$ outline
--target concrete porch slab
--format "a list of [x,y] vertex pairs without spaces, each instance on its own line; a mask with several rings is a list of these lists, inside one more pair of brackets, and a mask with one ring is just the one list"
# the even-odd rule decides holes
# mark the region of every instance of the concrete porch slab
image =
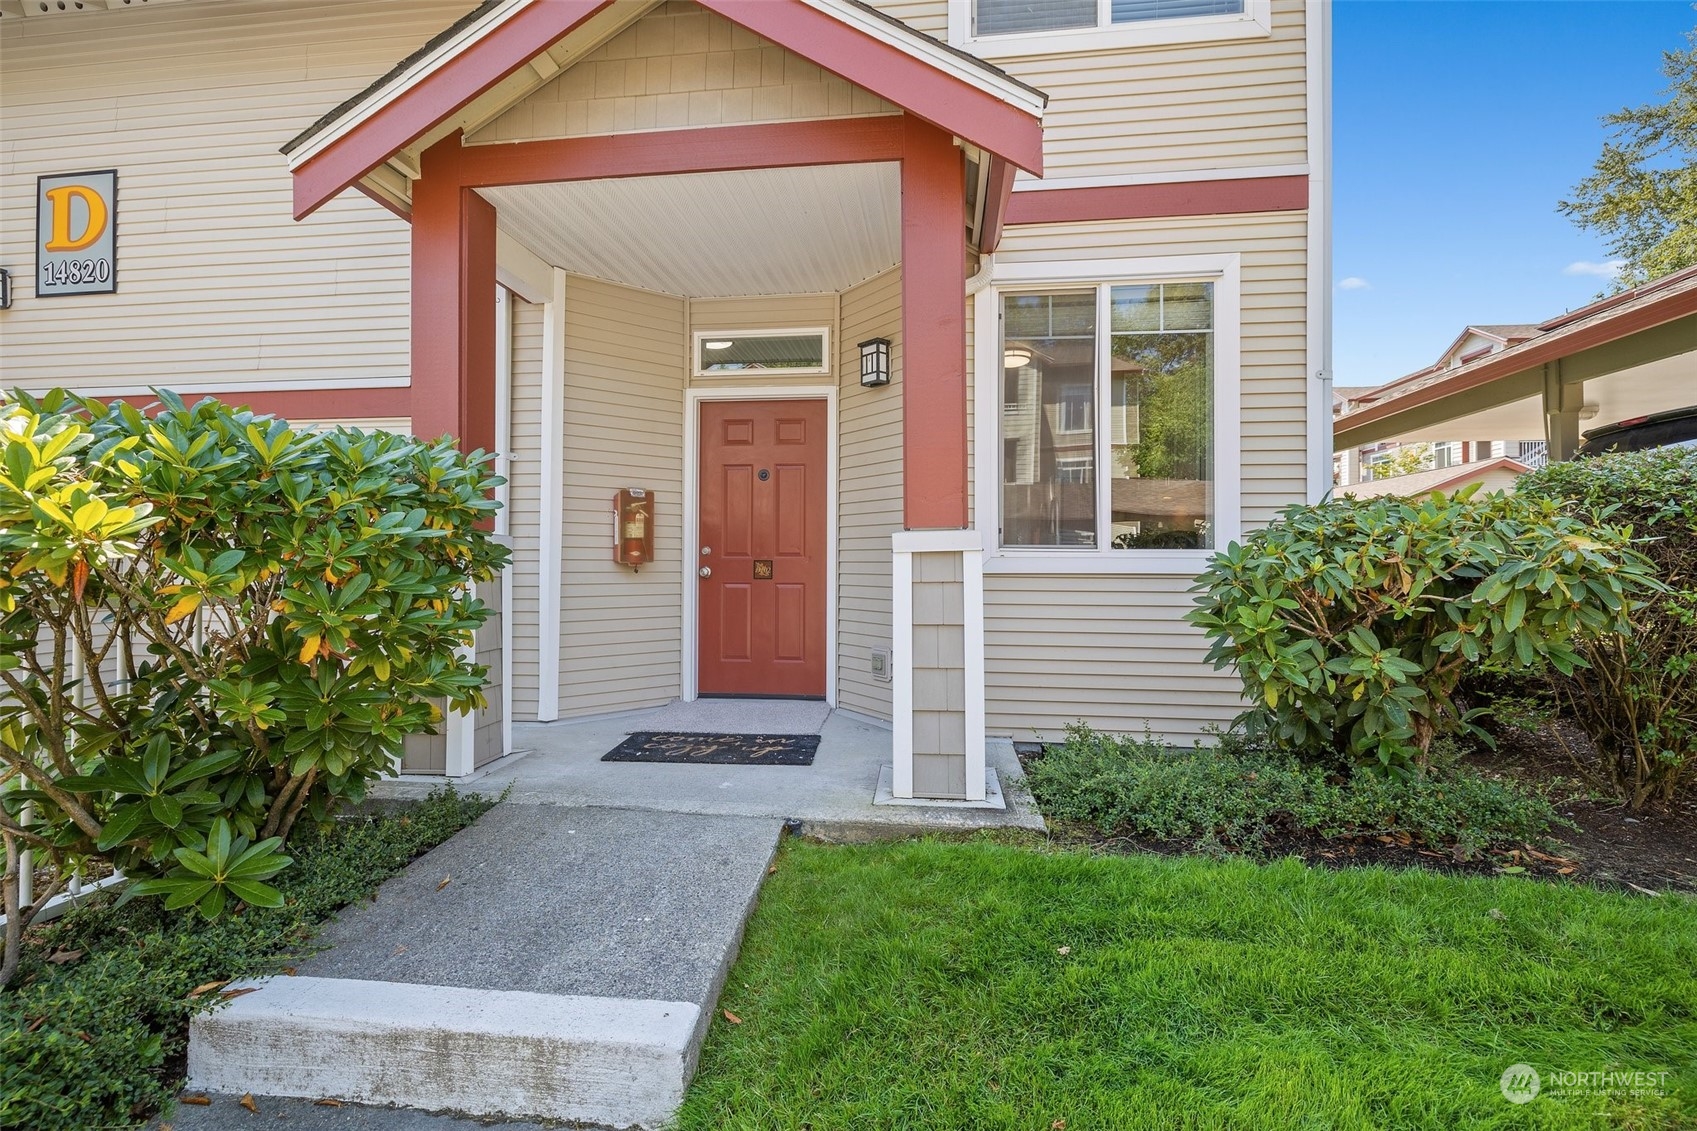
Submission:
[[[509,800],[518,804],[549,804],[775,818],[792,822],[804,833],[831,839],[859,839],[1000,828],[1045,828],[1026,789],[1011,739],[990,739],[985,762],[995,771],[1006,800],[1006,809],[875,805],[880,772],[891,764],[892,740],[888,725],[838,709],[831,712],[821,727],[821,742],[812,766],[720,766],[600,762],[600,758],[630,732],[649,729],[659,709],[607,717],[514,726],[514,743],[527,753],[497,762],[472,787],[490,795],[510,788]],[[376,784],[371,793],[376,798],[421,797],[441,780],[402,778]]]
[[874,804],[880,806],[897,806],[927,809],[954,810],[1007,810],[1007,800],[1002,791],[997,771],[992,767],[986,768],[985,797],[983,801],[895,797],[893,790],[893,768],[885,765],[880,770]]
[[689,703],[677,700],[643,715],[640,726],[632,726],[633,730],[686,733],[794,735],[819,733],[832,709],[823,701],[783,699],[698,699]]

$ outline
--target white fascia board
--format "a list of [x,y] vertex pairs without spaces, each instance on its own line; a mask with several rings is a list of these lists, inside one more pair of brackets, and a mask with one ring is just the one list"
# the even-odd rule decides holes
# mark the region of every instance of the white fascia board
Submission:
[[806,4],[871,37],[997,98],[1041,120],[1046,102],[1045,97],[1004,76],[973,64],[930,38],[894,25],[856,5],[840,0],[801,0]]
[[372,115],[418,85],[469,46],[487,37],[531,4],[547,0],[504,0],[506,1],[417,61],[380,91],[303,143],[288,155],[288,167],[292,172],[346,135]]

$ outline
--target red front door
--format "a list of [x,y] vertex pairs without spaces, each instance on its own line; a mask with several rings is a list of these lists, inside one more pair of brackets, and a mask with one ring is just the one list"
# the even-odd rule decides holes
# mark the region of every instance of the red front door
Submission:
[[698,691],[704,695],[823,697],[826,691],[827,490],[827,406],[824,400],[779,400],[775,401],[702,402],[700,415],[699,622]]

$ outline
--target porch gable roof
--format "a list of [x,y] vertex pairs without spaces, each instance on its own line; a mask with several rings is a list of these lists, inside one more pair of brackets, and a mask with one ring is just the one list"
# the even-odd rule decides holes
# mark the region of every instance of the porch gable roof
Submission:
[[[373,176],[386,164],[416,178],[418,149],[464,124],[457,118],[478,102],[485,118],[506,109],[657,6],[645,0],[486,0],[358,95],[341,104],[283,147],[294,181],[295,217],[301,219],[354,184],[382,200],[385,195]],[[1042,113],[1048,96],[985,62],[932,39],[856,0],[694,0],[698,5],[748,29],[1001,160],[1040,175],[1042,167]]]

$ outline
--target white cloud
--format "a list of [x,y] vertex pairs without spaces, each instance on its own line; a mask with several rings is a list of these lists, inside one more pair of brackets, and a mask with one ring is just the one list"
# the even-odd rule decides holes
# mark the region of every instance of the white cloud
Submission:
[[1613,280],[1620,275],[1626,265],[1623,259],[1615,259],[1604,262],[1576,261],[1564,267],[1562,273],[1567,276],[1590,276]]
[[1369,281],[1361,277],[1351,276],[1340,280],[1337,284],[1338,289],[1348,291],[1372,289]]

